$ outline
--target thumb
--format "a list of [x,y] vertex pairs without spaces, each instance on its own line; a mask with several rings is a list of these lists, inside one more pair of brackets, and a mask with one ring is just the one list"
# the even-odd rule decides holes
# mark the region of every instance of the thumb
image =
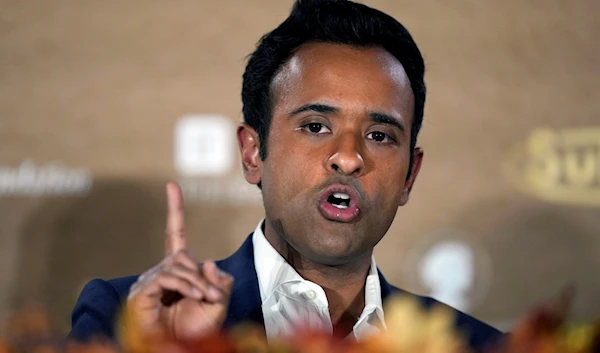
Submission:
[[209,262],[204,263],[201,270],[204,276],[210,284],[214,288],[221,292],[220,301],[226,300],[228,302],[231,292],[234,281],[234,279],[232,275],[218,268],[216,264],[211,261],[207,261]]

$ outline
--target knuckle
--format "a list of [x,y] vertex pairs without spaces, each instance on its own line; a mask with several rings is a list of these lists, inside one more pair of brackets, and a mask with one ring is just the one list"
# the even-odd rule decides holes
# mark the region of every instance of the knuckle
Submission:
[[143,282],[153,275],[156,270],[156,266],[155,266],[143,273],[139,276],[136,282],[137,283]]
[[177,259],[187,261],[189,262],[194,261],[194,258],[192,254],[186,249],[181,249],[183,250],[179,250],[176,254]]
[[141,274],[133,285],[132,288],[139,288],[144,286],[148,283],[151,282],[156,275],[156,268],[153,268]]
[[169,238],[184,238],[186,235],[185,228],[182,226],[180,226],[173,229],[169,229],[165,231],[165,236]]
[[173,277],[172,268],[174,267],[171,265],[166,265],[161,268],[161,270],[153,277],[158,278],[164,278]]
[[196,286],[203,289],[208,288],[209,284],[205,279],[199,276],[195,275],[192,279],[191,282]]
[[135,288],[132,288],[132,289],[129,293],[127,297],[127,301],[131,301],[136,298],[139,292],[139,289]]
[[173,253],[172,253],[164,257],[162,261],[158,264],[160,265],[161,264],[172,262],[177,253],[177,252]]
[[185,249],[181,249],[174,253],[173,256],[175,260],[179,260],[179,261],[186,258],[186,253]]

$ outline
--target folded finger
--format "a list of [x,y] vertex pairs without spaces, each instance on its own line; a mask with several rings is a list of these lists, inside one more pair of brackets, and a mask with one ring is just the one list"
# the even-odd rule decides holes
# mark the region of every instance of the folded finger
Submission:
[[154,298],[158,300],[163,296],[165,292],[174,292],[178,293],[184,297],[194,298],[195,299],[202,299],[203,295],[202,291],[189,281],[183,277],[174,274],[169,272],[162,272],[157,274],[153,280],[142,287],[135,293],[134,293],[129,297],[148,298]]
[[201,271],[204,276],[214,290],[214,294],[219,293],[221,294],[218,299],[216,294],[215,297],[215,301],[221,301],[225,299],[229,298],[230,293],[233,282],[233,277],[225,272],[219,269],[215,263],[211,261],[207,261],[202,265]]
[[179,264],[172,264],[164,269],[164,272],[177,277],[185,280],[191,284],[198,292],[200,292],[202,298],[206,297],[210,291],[211,286],[209,282],[196,270],[190,269]]

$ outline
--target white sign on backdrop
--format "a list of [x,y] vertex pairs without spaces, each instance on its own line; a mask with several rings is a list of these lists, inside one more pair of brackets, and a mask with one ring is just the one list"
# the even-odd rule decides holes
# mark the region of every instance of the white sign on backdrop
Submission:
[[214,114],[188,114],[181,117],[176,124],[174,134],[174,164],[179,177],[179,182],[186,201],[235,206],[251,204],[261,204],[261,194],[257,187],[246,182],[241,171],[234,168],[237,158],[236,126],[232,119],[222,115]]
[[421,237],[405,257],[404,268],[405,278],[415,287],[424,287],[426,294],[440,301],[466,312],[470,312],[485,300],[491,286],[493,275],[492,262],[489,254],[485,248],[476,242],[476,237],[470,233],[457,229],[441,229]]
[[454,240],[446,240],[435,244],[425,252],[418,265],[419,271],[419,275],[422,282],[429,290],[429,295],[461,311],[469,311],[471,308],[471,302],[469,297],[469,293],[474,285],[475,275],[475,262],[473,250],[466,242]]
[[18,167],[0,166],[0,196],[4,195],[23,196],[42,196],[46,195],[55,196],[83,196],[88,194],[92,186],[93,179],[91,171],[86,168],[73,168],[67,167],[59,162],[51,162],[40,165],[35,165],[33,161],[25,160]]
[[175,141],[174,150],[174,161],[177,172],[184,177],[209,177],[222,176],[228,174],[234,165],[235,155],[235,125],[229,118],[219,115],[195,114],[189,114],[181,117],[175,126],[174,137]]

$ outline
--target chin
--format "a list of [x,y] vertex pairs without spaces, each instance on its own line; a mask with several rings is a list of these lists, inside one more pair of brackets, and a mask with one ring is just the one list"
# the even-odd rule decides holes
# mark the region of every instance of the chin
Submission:
[[314,262],[325,266],[338,266],[347,264],[353,262],[354,257],[350,256],[337,256],[330,254],[317,254],[313,259]]
[[336,265],[345,264],[351,262],[359,257],[359,252],[355,249],[349,246],[351,244],[326,244],[320,243],[318,248],[310,249],[314,261],[326,265]]

